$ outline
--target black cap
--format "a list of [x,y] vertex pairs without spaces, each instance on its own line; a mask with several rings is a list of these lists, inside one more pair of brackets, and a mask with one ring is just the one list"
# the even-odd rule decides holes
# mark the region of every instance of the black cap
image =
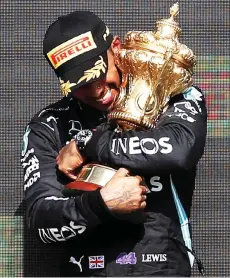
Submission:
[[59,79],[62,91],[65,96],[70,96],[73,91],[77,88],[103,78],[106,74],[108,69],[108,63],[107,50],[111,45],[113,38],[104,22],[96,15],[89,11],[76,11],[58,18],[48,29],[45,35],[43,43],[43,53]]

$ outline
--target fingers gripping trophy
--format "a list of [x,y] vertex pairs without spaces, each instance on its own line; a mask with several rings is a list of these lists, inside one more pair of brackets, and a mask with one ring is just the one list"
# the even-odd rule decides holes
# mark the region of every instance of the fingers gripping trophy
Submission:
[[[179,25],[175,19],[179,12],[179,6],[177,2],[170,9],[170,17],[156,22],[156,31],[131,31],[126,34],[121,48],[115,55],[115,61],[122,73],[122,83],[119,96],[115,104],[113,109],[108,116],[109,121],[116,124],[118,130],[130,130],[134,129],[141,130],[155,128],[157,121],[162,114],[167,109],[170,98],[185,91],[189,87],[193,84],[193,68],[196,62],[193,52],[185,45],[179,42],[178,38],[181,32]],[[104,186],[112,177],[116,171],[115,169],[105,166],[97,164],[88,164],[83,167],[75,181],[67,185],[66,188],[82,188],[82,183],[86,183],[89,189],[94,190],[99,186]]]

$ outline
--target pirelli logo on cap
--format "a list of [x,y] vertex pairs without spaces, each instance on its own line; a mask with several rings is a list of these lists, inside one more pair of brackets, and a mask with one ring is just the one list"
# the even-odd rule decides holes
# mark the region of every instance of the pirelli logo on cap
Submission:
[[75,37],[65,42],[51,50],[47,55],[51,63],[55,69],[56,69],[63,64],[77,56],[78,56],[95,48],[97,48],[92,36],[92,34],[90,31]]

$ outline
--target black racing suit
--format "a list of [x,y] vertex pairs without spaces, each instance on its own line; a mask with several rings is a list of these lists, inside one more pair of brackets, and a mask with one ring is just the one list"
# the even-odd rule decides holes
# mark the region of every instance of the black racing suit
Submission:
[[[61,243],[66,250],[66,256],[62,274],[68,276],[189,276],[191,272],[188,250],[185,245],[191,250],[191,245],[188,228],[193,191],[195,186],[196,166],[203,153],[205,144],[207,119],[207,113],[203,95],[197,88],[192,87],[185,93],[172,98],[168,108],[159,119],[156,128],[143,131],[137,131],[133,130],[117,133],[107,128],[102,132],[101,124],[106,122],[106,117],[103,113],[73,99],[64,98],[35,115],[28,125],[23,140],[21,164],[24,170],[24,184],[27,218],[28,224],[42,242],[52,244],[57,242]],[[134,224],[127,221],[119,220],[110,213],[104,203],[99,190],[91,192],[85,192],[79,196],[67,198],[62,193],[63,186],[71,181],[57,169],[56,158],[60,149],[82,129],[89,129],[94,130],[92,139],[88,143],[83,152],[89,160],[116,167],[125,167],[131,170],[133,174],[143,175],[150,192],[147,198],[147,206],[146,211],[147,219],[144,224]],[[185,230],[180,229],[182,223]]]

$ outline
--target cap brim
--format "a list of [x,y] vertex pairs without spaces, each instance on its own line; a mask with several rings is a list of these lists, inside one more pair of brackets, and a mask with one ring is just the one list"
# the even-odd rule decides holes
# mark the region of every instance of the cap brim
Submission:
[[58,77],[61,84],[61,89],[64,95],[70,97],[75,90],[79,87],[86,85],[98,80],[105,78],[106,74],[108,70],[108,61],[107,50],[95,57],[94,57],[87,61],[77,66],[72,68]]

